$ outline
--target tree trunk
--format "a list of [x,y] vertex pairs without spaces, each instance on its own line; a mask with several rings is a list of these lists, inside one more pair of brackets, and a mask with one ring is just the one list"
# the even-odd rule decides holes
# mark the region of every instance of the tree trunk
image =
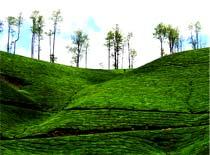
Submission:
[[119,48],[118,46],[117,53],[117,70],[119,67]]
[[7,52],[9,52],[10,40],[10,32],[11,28],[9,24],[8,29],[8,35],[7,48]]
[[50,53],[50,62],[52,62],[51,53],[52,55],[51,48],[51,30],[49,36],[49,41]]
[[18,34],[17,38],[14,42],[14,55],[16,51],[16,43],[19,39],[20,31],[20,22],[18,25]]
[[173,54],[174,52],[174,47],[175,41],[172,37],[172,40],[169,41],[170,54]]
[[170,40],[169,43],[170,54],[172,54],[172,42]]
[[53,38],[53,48],[52,59],[52,63],[54,63],[55,55],[54,56],[55,43],[55,39],[56,31],[56,27],[57,23],[54,23],[54,27]]
[[131,69],[133,69],[133,65],[134,57],[131,57]]
[[110,56],[111,52],[110,54],[111,50],[111,41],[109,39],[108,50],[108,68],[110,71]]
[[199,46],[198,33],[197,31],[196,34],[196,49],[200,48],[199,47]]
[[116,70],[117,67],[117,61],[116,50],[115,48],[114,57],[114,66]]
[[41,51],[40,46],[40,34],[38,37],[38,60],[40,60],[40,49]]
[[129,66],[129,70],[131,66],[131,64],[130,51],[130,49],[129,40],[128,43],[128,56]]
[[13,54],[15,54],[16,48],[16,41],[14,41],[14,49]]
[[85,68],[87,68],[87,48],[86,46],[86,50],[85,53],[86,51],[85,56]]
[[118,55],[117,57],[118,53],[118,48],[117,50],[118,46],[116,49],[116,68],[115,69],[119,68],[118,67],[117,64],[118,66]]
[[78,47],[77,51],[78,50],[77,56],[76,67],[79,67],[79,62],[80,50],[80,46],[79,43],[77,49]]
[[123,69],[123,65],[124,53],[124,46],[123,44],[122,51],[122,58],[121,69]]
[[160,39],[160,56],[163,57],[164,52],[163,45],[163,41],[164,40]]
[[110,71],[110,45],[108,48],[108,68]]
[[33,58],[34,54],[34,40],[35,34],[33,32],[32,36],[31,49],[31,58]]

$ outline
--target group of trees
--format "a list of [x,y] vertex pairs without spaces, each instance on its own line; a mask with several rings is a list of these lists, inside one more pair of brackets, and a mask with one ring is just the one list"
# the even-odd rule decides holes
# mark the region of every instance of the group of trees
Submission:
[[[119,57],[121,53],[122,60],[121,60],[122,67],[123,69],[123,64],[125,48],[126,43],[127,41],[128,51],[128,57],[129,69],[132,68],[133,68],[134,58],[135,58],[137,54],[135,50],[133,48],[131,51],[130,46],[130,40],[132,36],[132,33],[128,33],[127,37],[125,40],[121,32],[120,31],[118,23],[115,28],[113,30],[108,32],[106,37],[105,40],[106,40],[105,45],[107,47],[108,51],[108,69],[110,69],[111,56],[114,60],[114,61],[113,65],[115,69],[118,69],[119,67]],[[113,52],[111,51],[113,48]]]
[[158,24],[155,28],[155,32],[153,34],[155,38],[159,39],[161,46],[161,58],[164,54],[164,51],[163,44],[166,39],[168,39],[168,42],[171,55],[172,54],[174,53],[175,45],[178,44],[179,40],[179,33],[178,28],[174,28],[170,25],[166,25],[162,23]]
[[[32,34],[31,45],[31,56],[33,59],[34,55],[34,50],[36,41],[38,41],[38,60],[40,59],[40,55],[41,47],[40,43],[43,38],[44,30],[43,31],[44,23],[44,17],[41,15],[40,15],[39,11],[35,10],[32,14],[30,18],[31,18],[32,22],[31,30]],[[55,54],[55,40],[56,36],[57,28],[58,23],[62,21],[62,18],[60,10],[59,10],[52,12],[52,17],[50,18],[53,23],[53,28],[48,30],[50,31],[49,32],[45,32],[46,35],[49,36],[49,40],[50,56],[50,62],[54,63],[55,59],[56,59]],[[52,40],[52,34],[53,36],[53,44],[51,44]],[[51,50],[52,48],[52,52]]]
[[[31,43],[31,58],[34,58],[35,47],[37,44],[38,58],[39,59],[40,59],[41,43],[42,38],[43,40],[44,28],[44,17],[41,15],[40,15],[39,11],[35,10],[36,11],[33,11],[31,16],[30,17],[30,18],[32,22],[31,30],[32,34]],[[20,37],[21,24],[22,25],[23,24],[23,20],[22,13],[20,13],[18,17],[10,16],[8,16],[6,21],[8,26],[8,30],[7,45],[7,52],[11,52],[12,48],[15,55],[16,48],[16,44]],[[49,19],[53,22],[52,29],[49,30],[49,32],[45,32],[46,35],[49,36],[49,40],[50,44],[49,43],[50,49],[50,62],[54,62],[56,57],[55,56],[55,40],[56,36],[57,28],[58,23],[62,21],[62,18],[60,10],[59,10],[52,12],[52,17]],[[3,25],[4,27],[3,21],[0,21],[0,32],[3,32]],[[51,44],[51,40],[53,39],[53,45]],[[54,35],[53,36],[53,38],[50,36]],[[51,51],[51,47],[52,49],[52,54]]]
[[[41,13],[35,10],[30,17],[32,25],[31,28],[32,35],[31,40],[31,58],[35,58],[34,57],[35,48],[38,52],[38,59],[40,59],[41,43],[45,33],[49,38],[50,62],[54,63],[56,59],[55,54],[55,46],[56,34],[58,31],[58,25],[63,19],[60,10],[54,11],[50,19],[52,22],[51,28],[49,28],[47,32],[44,32],[44,26],[45,21],[43,16],[39,14]],[[111,61],[113,58],[113,65],[115,69],[119,69],[120,59],[121,55],[121,68],[123,68],[125,51],[127,51],[128,65],[128,69],[133,68],[134,60],[137,55],[137,53],[135,49],[130,48],[130,42],[133,35],[132,33],[128,33],[127,36],[123,36],[123,35],[119,28],[119,26],[117,23],[116,27],[109,31],[106,36],[105,41],[105,45],[108,50],[108,69],[112,68],[111,67]],[[183,42],[183,38],[180,34],[179,30],[170,25],[160,23],[155,27],[153,35],[156,38],[160,41],[161,53],[161,57],[164,56],[164,51],[163,44],[167,41],[171,55],[176,51],[182,51]],[[88,50],[89,46],[89,40],[88,35],[81,30],[77,30],[71,37],[72,42],[71,46],[67,46],[66,49],[72,53],[72,59],[78,68],[80,66],[81,58],[85,53],[85,67],[87,67]],[[14,55],[16,50],[16,44],[20,37],[21,26],[23,23],[23,18],[21,12],[18,17],[8,16],[6,21],[8,26],[7,48],[7,52],[12,52],[12,48]],[[201,23],[197,22],[188,26],[190,32],[189,43],[191,44],[193,49],[201,48],[201,39],[199,39],[199,34],[201,30]],[[3,33],[4,22],[0,20],[0,33]],[[127,50],[125,49],[127,45]]]
[[[173,54],[176,48],[177,51],[182,51],[183,41],[183,39],[179,32],[178,28],[175,28],[170,25],[165,25],[167,24],[160,23],[155,27],[155,31],[152,35],[160,41],[161,53],[161,57],[165,54],[164,52],[163,43],[164,43],[166,39],[168,42],[170,53],[171,54]],[[201,27],[200,22],[196,22],[195,24],[190,24],[189,27],[190,33],[191,33],[189,38],[189,42],[192,46],[193,49],[196,49],[201,48],[201,45],[199,46],[200,41],[199,40],[199,32],[201,31]]]
[[40,55],[41,47],[40,43],[42,38],[44,24],[44,20],[43,16],[39,15],[39,11],[33,11],[33,12],[30,18],[31,18],[32,22],[31,33],[32,31],[31,47],[31,58],[35,57],[34,56],[35,41],[38,40],[38,60],[40,59]]
[[[108,32],[106,37],[105,39],[106,41],[105,46],[107,46],[108,50],[108,69],[110,69],[110,65],[111,57],[115,60],[114,61],[113,65],[115,69],[118,69],[119,67],[120,55],[121,53],[122,60],[121,64],[123,69],[123,62],[125,47],[127,41],[129,54],[128,56],[129,64],[129,68],[133,68],[134,60],[137,54],[137,53],[133,48],[131,51],[130,46],[130,40],[132,36],[132,33],[129,33],[127,37],[127,39],[123,39],[123,36],[119,29],[119,27],[117,24],[116,26],[113,30]],[[71,37],[72,43],[70,47],[69,45],[66,47],[68,51],[72,53],[72,57],[73,63],[75,63],[77,67],[79,67],[81,58],[82,58],[85,53],[85,66],[87,69],[87,56],[88,52],[87,52],[89,45],[89,39],[87,34],[81,30],[78,30],[74,32],[74,33]],[[112,51],[113,48],[113,53]]]
[[[190,44],[191,44],[193,49],[198,49],[200,47],[201,49],[201,41],[199,41],[199,34],[201,30],[201,25],[199,21],[198,21],[194,24],[191,23],[188,28],[189,28],[190,32]],[[200,42],[200,46],[199,44]]]
[[[22,14],[20,13],[18,17],[9,16],[7,17],[8,29],[7,45],[7,52],[11,52],[12,46],[13,48],[13,52],[15,55],[16,48],[16,44],[19,39],[20,35],[20,28],[22,24],[23,18],[22,19]],[[3,22],[0,22],[0,29],[1,29],[0,31],[3,31]]]

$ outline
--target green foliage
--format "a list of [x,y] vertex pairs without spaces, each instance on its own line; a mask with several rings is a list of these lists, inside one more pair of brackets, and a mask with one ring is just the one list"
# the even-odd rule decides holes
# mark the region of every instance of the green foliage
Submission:
[[137,53],[135,49],[133,49],[130,51],[131,63],[131,68],[133,68],[134,62],[134,60],[137,55]]
[[111,31],[110,30],[107,34],[106,38],[105,39],[106,41],[105,46],[109,47],[107,48],[110,49],[114,44],[113,40],[114,38],[114,33]]
[[160,40],[161,46],[161,58],[164,54],[163,44],[165,38],[166,40],[167,29],[166,25],[162,23],[158,24],[155,28],[155,33],[154,31],[153,36],[159,40]]
[[174,28],[170,25],[166,25],[162,23],[158,24],[155,28],[155,32],[153,34],[154,37],[160,40],[161,46],[161,56],[165,55],[164,54],[163,43],[166,38],[168,39],[168,42],[171,55],[174,51],[175,44],[179,42],[179,33],[178,28]]
[[[110,31],[107,33],[107,37],[105,39],[106,41],[105,46],[107,46],[108,50],[108,69],[110,69],[110,57],[112,56],[114,59],[114,63],[113,65],[115,69],[118,69],[119,67],[119,60],[120,50],[122,49],[123,43],[123,36],[121,32],[120,31],[119,26],[117,23],[116,26],[113,31]],[[111,51],[112,46],[114,48],[114,52],[112,54]]]
[[63,19],[61,15],[61,11],[59,10],[55,10],[57,11],[53,11],[51,19],[53,22],[55,26],[56,24],[63,21]]
[[37,22],[39,19],[39,11],[35,10],[34,12],[33,10],[31,17],[30,17],[32,21],[32,25],[31,29],[32,33],[36,34],[38,29],[38,22]]
[[158,24],[155,28],[155,32],[153,33],[154,37],[160,40],[161,41],[163,41],[166,37],[167,30],[166,25],[165,25],[162,23]]
[[80,60],[83,54],[84,49],[83,51],[83,49],[87,47],[86,46],[88,41],[88,35],[83,32],[84,31],[79,30],[77,31],[76,32],[75,30],[74,35],[71,36],[72,42],[74,46],[75,47],[72,47],[68,46],[67,49],[71,52],[73,53],[73,58],[72,56],[73,62],[75,62],[77,67],[79,67]]
[[43,32],[44,21],[43,16],[38,16],[37,23],[37,30],[38,36],[41,36]]
[[108,69],[110,69],[110,63],[111,49],[114,45],[114,33],[111,31],[110,30],[107,34],[107,37],[105,39],[106,41],[105,46],[107,46],[108,50]]
[[172,55],[174,51],[174,47],[177,42],[178,42],[179,36],[179,32],[177,28],[174,28],[170,25],[169,24],[166,28],[166,37],[167,35],[169,46],[170,52]]
[[16,18],[12,16],[8,16],[10,17],[7,17],[7,21],[9,26],[17,24],[16,23]]
[[34,47],[36,39],[37,37],[38,39],[38,59],[40,59],[40,52],[41,50],[40,43],[43,32],[44,21],[43,16],[39,15],[39,11],[35,11],[37,10],[33,11],[31,17],[30,17],[32,20],[32,28],[31,26],[32,36],[31,51],[31,56],[33,59],[34,51]]

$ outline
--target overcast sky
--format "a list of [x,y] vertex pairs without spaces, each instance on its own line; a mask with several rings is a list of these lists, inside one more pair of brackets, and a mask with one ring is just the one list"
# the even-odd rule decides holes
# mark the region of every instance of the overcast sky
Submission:
[[[68,53],[65,47],[69,44],[71,47],[71,36],[75,30],[82,29],[89,35],[90,41],[88,60],[88,68],[107,68],[107,50],[104,45],[106,33],[118,24],[122,33],[126,36],[128,32],[132,32],[134,36],[131,40],[131,48],[136,49],[138,55],[136,58],[134,66],[137,67],[160,57],[160,44],[158,40],[153,38],[154,27],[161,22],[172,25],[179,28],[181,34],[184,38],[186,40],[184,49],[186,50],[191,48],[187,39],[190,33],[188,30],[188,25],[197,21],[200,21],[202,28],[201,34],[203,42],[209,47],[210,45],[210,17],[208,13],[209,7],[209,2],[206,0],[73,0],[10,0],[3,3],[0,10],[0,19],[5,21],[6,16],[17,16],[19,12],[23,12],[24,21],[24,25],[22,26],[20,39],[17,43],[17,54],[18,54],[30,57],[30,52],[31,34],[30,30],[31,22],[29,18],[33,10],[39,10],[41,15],[45,16],[45,30],[49,29],[51,25],[49,18],[54,10],[60,9],[63,17],[63,22],[59,25],[60,31],[57,35],[56,41],[55,56],[59,58],[56,62],[71,65],[71,53]],[[46,36],[41,43],[41,60],[49,60],[49,52],[48,39]],[[7,36],[7,25],[5,22],[4,33],[0,35],[0,50],[6,50]],[[124,68],[127,68],[127,52],[124,59]],[[165,44],[165,51],[169,52],[167,42]],[[81,67],[84,67],[84,59],[82,59]]]

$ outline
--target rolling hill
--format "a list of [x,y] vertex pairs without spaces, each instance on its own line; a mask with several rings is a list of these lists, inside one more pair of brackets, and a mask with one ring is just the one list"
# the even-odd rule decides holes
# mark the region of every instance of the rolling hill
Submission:
[[209,48],[187,51],[163,57],[141,67],[136,69],[124,71],[83,69],[45,62],[6,53],[7,52],[0,52],[0,78],[1,82],[0,107],[1,124],[0,133],[1,138],[0,143],[1,153],[4,154],[72,154],[149,154],[154,155],[158,154],[205,155],[209,154],[209,52]]

